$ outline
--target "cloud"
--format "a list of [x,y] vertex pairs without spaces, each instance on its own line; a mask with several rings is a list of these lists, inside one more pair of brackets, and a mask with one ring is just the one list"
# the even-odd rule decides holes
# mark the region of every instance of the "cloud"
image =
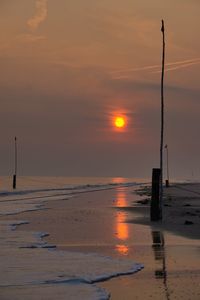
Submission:
[[47,3],[48,5],[48,0],[36,0],[36,12],[34,16],[27,21],[27,24],[31,31],[36,31],[41,23],[44,22],[47,17],[48,12]]

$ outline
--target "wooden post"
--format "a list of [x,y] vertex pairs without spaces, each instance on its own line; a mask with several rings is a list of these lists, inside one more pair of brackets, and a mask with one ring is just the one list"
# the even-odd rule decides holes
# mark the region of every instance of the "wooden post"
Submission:
[[16,174],[14,174],[13,177],[13,189],[16,189]]
[[165,182],[166,184],[166,188],[170,187],[169,186],[169,163],[168,150],[168,146],[166,143],[165,147],[166,151],[166,160],[167,174],[167,178]]
[[163,37],[163,44],[162,59],[162,63],[161,82],[161,130],[160,149],[160,202],[160,217],[162,220],[162,215],[163,197],[163,149],[164,131],[164,79],[165,61],[165,31],[164,22],[162,19],[162,25],[161,30]]
[[17,173],[17,137],[15,137],[15,172],[13,176],[13,189],[16,189],[16,185]]
[[161,172],[159,168],[154,168],[152,172],[152,186],[151,203],[151,221],[156,221],[160,220],[160,178]]

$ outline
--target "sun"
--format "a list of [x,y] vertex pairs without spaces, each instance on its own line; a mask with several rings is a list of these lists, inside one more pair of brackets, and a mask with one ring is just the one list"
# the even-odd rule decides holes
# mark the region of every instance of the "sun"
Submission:
[[123,128],[125,125],[125,118],[120,116],[116,116],[118,117],[115,117],[114,123],[117,128]]

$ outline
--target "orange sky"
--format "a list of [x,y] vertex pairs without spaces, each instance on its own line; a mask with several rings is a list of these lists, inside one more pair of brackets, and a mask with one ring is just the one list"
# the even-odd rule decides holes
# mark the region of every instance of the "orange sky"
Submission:
[[[162,17],[165,21],[166,27],[167,48],[165,89],[166,93],[166,126],[165,141],[168,145],[170,153],[171,171],[174,177],[200,177],[198,163],[200,150],[199,133],[199,116],[200,42],[198,35],[200,2],[193,0],[171,0],[165,1],[155,0],[125,1],[113,0],[94,1],[90,0],[59,1],[45,0],[0,1],[0,50],[1,72],[0,78],[1,98],[0,127],[1,141],[0,158],[2,175],[12,174],[12,140],[16,134],[20,142],[19,172],[24,175],[112,176],[151,177],[151,168],[159,165],[159,132],[161,37],[160,27]],[[125,114],[127,121],[126,129],[120,132],[113,128],[111,121],[115,113]]]

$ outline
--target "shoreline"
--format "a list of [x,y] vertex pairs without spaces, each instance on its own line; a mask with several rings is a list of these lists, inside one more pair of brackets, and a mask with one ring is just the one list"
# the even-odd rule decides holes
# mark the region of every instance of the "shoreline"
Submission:
[[[174,272],[178,272],[183,279],[186,280],[193,290],[195,295],[192,299],[198,299],[200,290],[194,283],[200,279],[200,273],[198,268],[196,268],[194,262],[190,263],[185,263],[190,273],[197,277],[191,282],[189,278],[182,269],[180,263],[173,264],[172,260],[176,258],[182,262],[192,255],[197,259],[200,257],[194,253],[197,246],[197,240],[193,240],[191,234],[190,239],[169,233],[164,226],[146,223],[148,206],[143,205],[139,207],[137,201],[140,196],[132,194],[132,188],[122,188],[121,191],[117,190],[103,191],[79,195],[70,200],[70,206],[68,201],[59,200],[51,202],[45,204],[46,210],[40,210],[32,212],[25,212],[15,216],[11,216],[3,217],[3,219],[11,219],[29,220],[29,224],[20,225],[17,230],[40,232],[48,232],[49,235],[43,239],[49,244],[56,244],[58,249],[63,250],[87,253],[91,252],[114,257],[119,257],[130,258],[137,262],[144,263],[145,268],[140,272],[132,275],[115,278],[98,284],[98,286],[102,287],[111,293],[111,299],[114,300],[122,299],[125,292],[127,300],[132,299],[133,295],[137,299],[148,299],[152,294],[155,299],[163,299],[158,297],[158,295],[164,295],[166,286],[160,284],[155,276],[155,271],[156,253],[153,248],[153,238],[162,241],[158,245],[159,253],[162,254],[158,261],[162,265],[164,260],[166,260],[166,252],[170,252],[171,257],[168,264],[168,280],[172,286]],[[140,298],[142,284],[149,287],[149,291]],[[91,222],[96,226],[92,231],[89,238],[87,231],[90,230]],[[99,217],[105,222],[105,226],[96,223]],[[99,204],[100,198],[102,202],[97,209],[93,203],[94,200]],[[182,257],[177,257],[180,246],[183,252]],[[54,214],[60,216],[60,220],[55,223]],[[106,228],[113,227],[112,231],[106,233]],[[77,203],[81,203],[84,207],[77,208]],[[195,227],[191,225],[190,230],[192,231]],[[191,299],[186,297],[182,294],[183,299]],[[111,222],[113,217],[115,217],[115,222]],[[164,271],[163,275],[160,279],[164,280]],[[162,242],[163,237],[165,241],[163,246]],[[98,231],[98,237],[94,236]],[[182,284],[178,280],[178,285]],[[151,282],[152,287],[148,286]],[[103,231],[101,235],[100,228]],[[173,274],[169,276],[170,271]]]

